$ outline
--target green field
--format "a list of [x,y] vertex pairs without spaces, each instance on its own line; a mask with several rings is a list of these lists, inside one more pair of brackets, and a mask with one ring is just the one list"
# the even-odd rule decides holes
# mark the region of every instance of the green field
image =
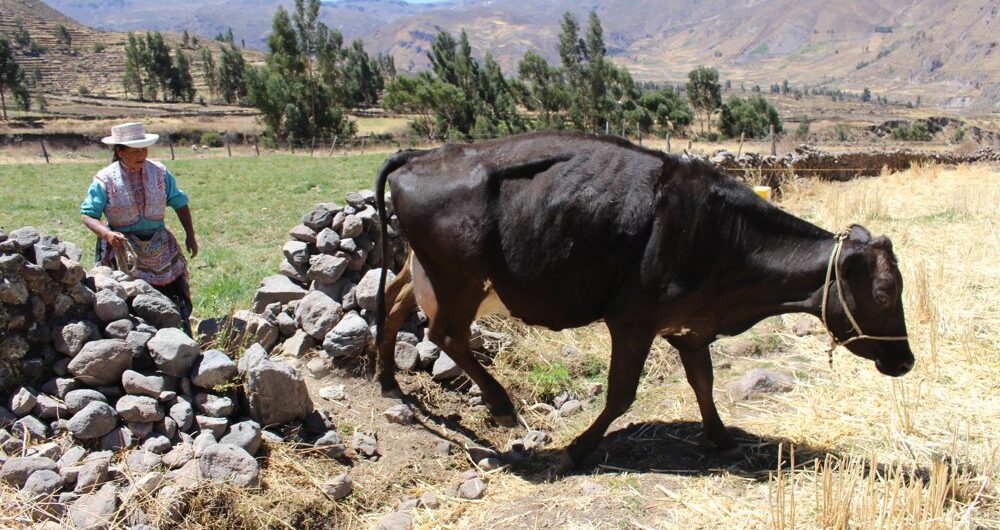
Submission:
[[[372,187],[375,174],[385,154],[333,158],[284,155],[255,158],[220,158],[169,162],[168,167],[176,176],[181,188],[189,194],[201,252],[190,264],[195,314],[199,317],[217,316],[235,309],[247,308],[261,278],[276,273],[281,257],[281,247],[288,238],[287,232],[313,204],[320,202],[343,202],[344,193]],[[0,165],[0,226],[7,230],[29,225],[84,247],[84,264],[92,266],[95,237],[80,222],[79,205],[95,172],[102,166],[98,163]],[[183,231],[175,216],[168,214],[167,224],[183,242]]]

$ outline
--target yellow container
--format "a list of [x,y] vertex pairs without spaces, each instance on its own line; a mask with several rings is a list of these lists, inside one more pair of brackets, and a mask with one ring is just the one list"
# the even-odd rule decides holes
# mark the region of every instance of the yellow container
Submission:
[[772,188],[768,186],[754,186],[753,190],[756,194],[762,198],[767,201],[771,201],[772,192]]

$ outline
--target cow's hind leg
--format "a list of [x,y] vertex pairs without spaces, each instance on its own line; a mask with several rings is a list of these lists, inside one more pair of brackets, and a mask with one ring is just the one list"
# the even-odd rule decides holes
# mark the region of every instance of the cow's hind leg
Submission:
[[737,448],[737,444],[727,431],[719,415],[714,403],[713,394],[713,370],[709,350],[707,346],[699,348],[687,348],[681,343],[675,340],[670,340],[671,344],[678,348],[687,379],[695,394],[703,420],[703,428],[706,436],[718,449],[729,450]]
[[411,263],[414,257],[410,253],[399,274],[385,287],[385,303],[387,310],[384,326],[384,332],[382,343],[377,345],[377,359],[372,364],[376,369],[375,376],[381,387],[382,395],[388,397],[403,397],[395,377],[396,367],[394,355],[397,333],[410,314],[418,307],[414,290],[414,279],[412,274]]
[[470,326],[474,318],[479,299],[475,299],[475,305],[470,305],[468,297],[443,297],[435,292],[438,303],[436,315],[431,318],[429,333],[431,340],[443,349],[446,354],[480,387],[484,401],[494,421],[503,427],[513,427],[517,425],[517,417],[512,401],[504,388],[473,356],[469,343],[471,336]]
[[608,389],[605,407],[587,430],[579,436],[566,448],[559,466],[559,471],[567,471],[575,466],[599,444],[610,424],[627,410],[634,401],[640,376],[654,338],[655,333],[628,326],[617,326],[608,322],[612,343],[612,349],[608,380]]

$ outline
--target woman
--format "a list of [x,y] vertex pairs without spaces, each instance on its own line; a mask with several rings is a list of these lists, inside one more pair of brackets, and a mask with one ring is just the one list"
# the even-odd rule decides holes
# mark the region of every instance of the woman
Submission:
[[[186,233],[185,245],[192,258],[198,254],[198,246],[186,194],[178,188],[174,176],[160,163],[147,159],[148,147],[158,140],[158,135],[145,133],[143,123],[128,123],[112,127],[111,136],[103,138],[101,142],[113,146],[114,154],[112,163],[97,173],[81,206],[82,222],[99,237],[97,263],[121,269],[135,277],[145,280],[174,301],[180,309],[185,332],[191,335],[189,320],[192,306],[187,276],[186,261],[174,236],[164,225],[164,215],[167,205],[174,209]],[[107,218],[106,223],[101,222],[102,215]]]

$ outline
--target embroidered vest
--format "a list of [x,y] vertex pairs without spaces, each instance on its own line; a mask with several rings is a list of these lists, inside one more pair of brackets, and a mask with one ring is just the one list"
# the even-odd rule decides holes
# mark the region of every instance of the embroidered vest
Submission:
[[141,177],[126,178],[119,162],[115,162],[99,171],[95,178],[103,187],[107,196],[107,202],[104,213],[111,227],[124,227],[137,223],[141,217],[154,221],[163,221],[166,207],[166,168],[159,163],[147,160]]

